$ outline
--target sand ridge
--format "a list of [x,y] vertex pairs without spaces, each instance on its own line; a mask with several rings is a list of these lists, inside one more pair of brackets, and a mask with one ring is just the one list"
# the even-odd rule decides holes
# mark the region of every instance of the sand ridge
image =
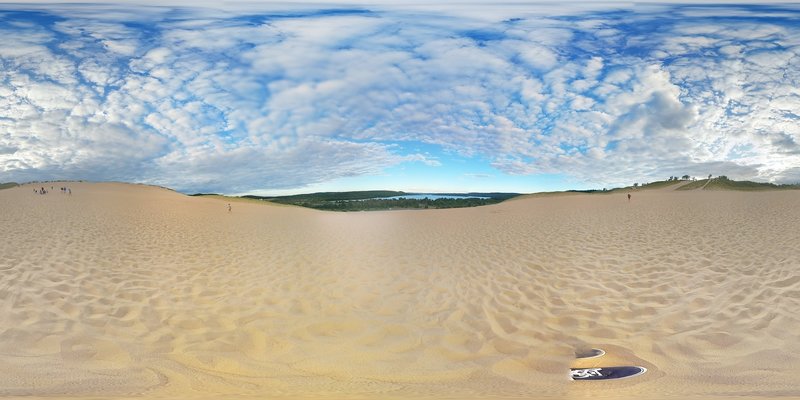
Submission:
[[[264,398],[531,398],[775,397],[800,395],[800,344],[796,339],[800,318],[800,203],[799,191],[748,193],[656,190],[635,192],[629,203],[623,194],[534,197],[471,209],[341,213],[241,202],[229,213],[224,199],[188,197],[162,188],[114,183],[68,183],[74,194],[60,194],[57,183],[49,195],[35,195],[31,184],[0,191],[0,386],[0,396],[223,398],[234,396]],[[625,381],[594,383],[569,381],[568,374],[576,348],[599,347],[609,352],[597,361],[648,367],[648,374]]]

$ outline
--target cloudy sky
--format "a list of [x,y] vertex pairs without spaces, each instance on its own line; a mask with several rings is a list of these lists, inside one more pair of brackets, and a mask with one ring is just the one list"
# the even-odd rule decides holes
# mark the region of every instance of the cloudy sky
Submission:
[[608,187],[663,179],[672,175],[719,176],[783,183],[800,181],[800,4],[744,5],[625,3],[510,3],[492,7],[476,3],[403,6],[387,2],[246,3],[185,3],[164,1],[154,4],[129,2],[110,4],[0,3],[0,182],[63,179],[112,180],[158,184],[189,192],[282,194],[326,190],[392,189],[412,191],[535,191]]

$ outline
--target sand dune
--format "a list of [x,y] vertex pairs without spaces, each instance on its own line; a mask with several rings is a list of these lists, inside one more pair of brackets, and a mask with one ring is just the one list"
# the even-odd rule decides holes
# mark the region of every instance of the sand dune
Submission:
[[[49,195],[35,195],[31,184],[0,192],[0,396],[199,398],[534,398],[779,397],[800,396],[800,215],[800,190],[760,193],[656,190],[637,192],[630,203],[621,195],[582,195],[524,198],[481,208],[357,213],[337,213],[236,201],[230,214],[224,200],[188,197],[168,190],[141,185],[70,183],[73,195],[59,194],[57,182]],[[570,366],[645,365],[646,375],[613,382],[571,382],[567,376]],[[602,347],[608,354],[596,359],[574,360],[575,350]]]

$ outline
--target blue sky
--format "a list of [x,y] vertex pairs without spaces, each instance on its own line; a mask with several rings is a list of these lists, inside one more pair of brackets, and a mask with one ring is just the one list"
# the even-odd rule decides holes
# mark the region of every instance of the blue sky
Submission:
[[787,2],[766,5],[576,2],[488,5],[479,2],[402,5],[388,1],[337,3],[186,3],[165,1],[157,3],[0,3],[0,181],[70,179],[127,181],[163,185],[187,192],[280,194],[329,190],[390,189],[413,191],[538,191],[610,187],[663,179],[673,175],[727,175],[733,178],[784,183],[800,181],[800,5]]

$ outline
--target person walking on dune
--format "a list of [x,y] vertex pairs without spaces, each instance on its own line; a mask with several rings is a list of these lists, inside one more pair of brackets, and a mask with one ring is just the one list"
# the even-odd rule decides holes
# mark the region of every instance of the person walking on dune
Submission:
[[628,202],[632,201],[631,200],[631,196],[632,197],[630,193],[627,194]]
[[230,213],[232,210],[231,204],[229,202],[228,204],[228,212]]

